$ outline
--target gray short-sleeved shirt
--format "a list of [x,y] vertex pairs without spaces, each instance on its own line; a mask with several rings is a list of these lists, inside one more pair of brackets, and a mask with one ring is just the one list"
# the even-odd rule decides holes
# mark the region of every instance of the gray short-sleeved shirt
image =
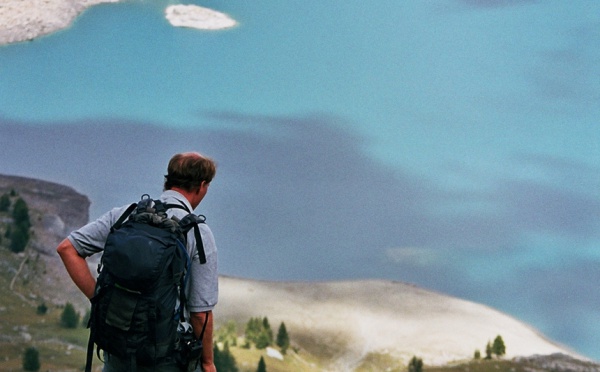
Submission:
[[[187,302],[186,306],[187,312],[203,312],[212,310],[218,301],[217,249],[212,232],[206,224],[199,224],[207,262],[200,265],[193,229],[187,235],[187,251],[192,260],[190,278],[187,287]],[[128,206],[113,209],[94,221],[71,233],[68,238],[81,257],[87,257],[102,251],[111,227],[123,213]],[[178,192],[171,190],[167,190],[159,197],[163,202],[171,204],[184,204],[189,210],[193,210],[186,198]],[[187,213],[184,209],[173,208],[167,211],[169,216],[174,215],[182,219]]]

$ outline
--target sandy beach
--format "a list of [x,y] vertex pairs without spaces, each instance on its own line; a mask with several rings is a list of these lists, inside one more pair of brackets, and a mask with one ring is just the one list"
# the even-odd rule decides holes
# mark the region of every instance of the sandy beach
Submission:
[[[74,19],[87,8],[102,3],[114,3],[120,0],[4,0],[0,6],[0,45],[14,43],[31,40],[65,28],[70,26]],[[191,5],[172,5],[165,10],[165,16],[174,27],[186,27],[207,30],[215,30],[233,27],[238,23],[225,14],[209,9]]]
[[582,357],[545,337],[529,325],[487,306],[416,287],[405,283],[377,280],[330,282],[265,282],[221,276],[219,305],[216,310],[217,319],[236,319],[241,322],[252,317],[268,316],[272,324],[278,324],[283,321],[290,332],[300,339],[312,339],[308,344],[316,348],[313,352],[320,353],[319,349],[331,349],[332,370],[349,371],[358,366],[362,360],[372,354],[387,355],[407,363],[414,354],[420,356],[430,365],[443,365],[454,361],[469,360],[477,349],[484,355],[486,343],[500,334],[507,345],[506,358],[535,355],[565,354],[578,358]]

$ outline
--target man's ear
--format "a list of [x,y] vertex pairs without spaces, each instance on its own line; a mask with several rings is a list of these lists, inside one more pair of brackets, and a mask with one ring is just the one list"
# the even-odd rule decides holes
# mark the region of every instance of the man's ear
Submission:
[[196,192],[197,194],[201,192],[203,192],[201,191],[209,186],[209,185],[210,184],[205,181],[201,181],[201,183],[199,187],[197,188]]

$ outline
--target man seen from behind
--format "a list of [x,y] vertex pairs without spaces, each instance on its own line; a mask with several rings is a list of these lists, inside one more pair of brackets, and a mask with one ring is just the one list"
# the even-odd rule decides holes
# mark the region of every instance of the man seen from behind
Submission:
[[[217,249],[211,230],[204,222],[199,227],[206,258],[206,264],[200,264],[196,241],[193,230],[187,233],[187,252],[192,261],[186,293],[185,314],[186,318],[192,326],[194,334],[199,337],[204,327],[203,348],[200,364],[203,372],[215,372],[212,340],[213,330],[213,309],[217,302],[218,296]],[[106,240],[111,228],[129,206],[124,206],[113,209],[94,221],[73,232],[58,245],[57,251],[63,262],[68,273],[73,281],[89,300],[95,295],[96,280],[87,265],[86,258],[92,255],[103,251]],[[160,198],[164,204],[183,204],[189,211],[193,211],[203,200],[216,173],[216,165],[213,160],[195,152],[175,154],[169,162],[164,184],[164,190]],[[137,366],[137,371],[143,372],[148,371],[175,372],[184,370],[172,358],[168,358],[158,366]],[[126,361],[105,353],[104,372],[128,371],[131,365]],[[188,213],[183,209],[172,208],[167,210],[167,215],[182,218]]]

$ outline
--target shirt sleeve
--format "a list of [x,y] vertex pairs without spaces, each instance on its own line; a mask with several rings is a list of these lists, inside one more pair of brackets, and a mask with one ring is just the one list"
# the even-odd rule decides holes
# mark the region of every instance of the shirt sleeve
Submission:
[[124,212],[127,206],[115,208],[106,213],[96,220],[91,222],[77,230],[72,232],[68,237],[69,240],[73,245],[80,256],[84,257],[88,257],[96,253],[103,251],[106,240],[112,226]]
[[[217,250],[213,234],[209,227],[205,224],[200,224],[199,226],[206,257],[206,264],[200,264],[199,257],[195,244],[195,239],[190,239],[190,241],[194,241],[192,249],[192,264],[187,296],[187,309],[191,312],[203,312],[212,310],[218,302],[218,291]],[[193,235],[192,231],[189,232]]]

